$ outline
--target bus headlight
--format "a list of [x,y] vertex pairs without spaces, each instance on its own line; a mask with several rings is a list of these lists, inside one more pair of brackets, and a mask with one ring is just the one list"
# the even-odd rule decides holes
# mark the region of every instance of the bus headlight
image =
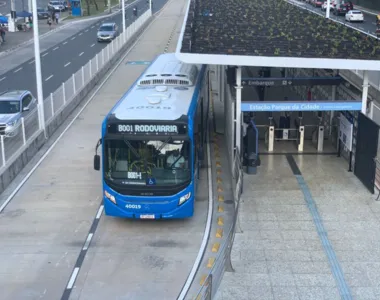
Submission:
[[105,197],[112,201],[115,205],[116,203],[116,201],[114,196],[109,193],[105,190],[104,193]]
[[179,200],[179,204],[177,205],[181,205],[182,204],[190,198],[191,194],[191,192],[190,192],[185,195],[181,196]]

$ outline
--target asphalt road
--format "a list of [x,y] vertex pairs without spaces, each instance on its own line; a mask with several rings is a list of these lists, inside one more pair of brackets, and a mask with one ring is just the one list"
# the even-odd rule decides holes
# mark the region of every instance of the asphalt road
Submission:
[[[76,72],[105,47],[109,44],[107,43],[98,43],[96,39],[96,33],[98,28],[102,22],[116,22],[122,29],[122,15],[121,12],[106,20],[102,19],[96,23],[78,32],[74,35],[53,46],[45,51],[41,53],[41,60],[44,98],[56,90]],[[0,76],[0,92],[9,89],[23,89],[30,90],[36,97],[36,85],[35,66],[34,59],[31,59]],[[5,142],[5,157],[8,158],[22,146],[22,133],[15,137],[7,138]],[[24,117],[30,121],[25,121],[26,135],[27,141],[38,128],[37,114],[31,112],[30,115]],[[148,4],[142,0],[137,4],[139,16],[148,9]],[[133,16],[132,11],[134,5],[127,9],[126,16],[126,26],[132,23]],[[158,11],[166,2],[166,0],[157,0],[153,8],[153,12]],[[50,115],[50,112],[44,113]]]
[[[116,15],[106,19],[102,19],[98,22],[78,32],[74,35],[53,46],[45,51],[41,53],[42,78],[43,82],[43,94],[45,98],[61,86],[70,76],[77,71],[105,47],[108,43],[98,43],[96,39],[97,30],[102,22],[116,22],[119,26],[119,30],[122,31],[122,17],[121,12]],[[0,91],[8,89],[22,89],[29,90],[36,96],[36,87],[35,66],[34,59],[30,59],[24,63],[8,71],[0,76]],[[141,0],[137,4],[139,15],[148,9],[148,5],[145,0]],[[126,26],[130,25],[133,19],[132,6],[127,9],[126,16]],[[156,11],[161,7],[164,1],[160,0],[154,7]]]
[[[345,22],[351,26],[354,27],[371,34],[375,34],[376,29],[375,16],[376,15],[365,13],[363,10],[364,17],[364,21],[363,23],[351,22],[353,23],[347,22],[345,21],[345,17],[344,15],[340,16],[335,16],[331,10],[330,14],[330,18],[341,22]],[[313,5],[309,4],[304,3],[306,2],[300,1],[293,1],[295,2],[303,6],[304,6],[310,10],[314,11],[322,16],[326,15],[326,11],[322,11],[320,7],[316,8]],[[355,6],[354,4],[354,8],[355,10]]]

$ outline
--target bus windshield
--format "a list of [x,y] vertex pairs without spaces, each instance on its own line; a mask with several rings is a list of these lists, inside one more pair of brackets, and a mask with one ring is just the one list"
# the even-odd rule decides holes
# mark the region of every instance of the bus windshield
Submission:
[[105,178],[116,184],[148,186],[172,186],[184,183],[190,181],[191,177],[190,148],[190,140],[175,140],[175,138],[169,137],[167,138],[152,140],[112,140],[106,139],[104,148],[105,162],[104,166]]

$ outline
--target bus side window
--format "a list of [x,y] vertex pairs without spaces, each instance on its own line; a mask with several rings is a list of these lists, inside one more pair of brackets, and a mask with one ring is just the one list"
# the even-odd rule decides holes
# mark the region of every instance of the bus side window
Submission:
[[201,112],[202,112],[201,106],[202,101],[199,101],[198,104],[197,109],[195,113],[194,124],[194,166],[195,168],[197,161],[198,163],[198,150],[201,145],[202,130],[201,126],[202,118]]

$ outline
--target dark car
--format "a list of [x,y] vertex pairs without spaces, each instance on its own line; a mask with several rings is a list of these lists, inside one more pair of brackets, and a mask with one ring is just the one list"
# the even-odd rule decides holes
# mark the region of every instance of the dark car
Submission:
[[345,15],[347,12],[348,11],[346,5],[342,4],[338,4],[340,5],[336,5],[333,11],[333,14],[336,15]]
[[45,9],[41,8],[37,8],[37,12],[38,18],[39,20],[44,19],[48,19],[50,15],[48,11]]

